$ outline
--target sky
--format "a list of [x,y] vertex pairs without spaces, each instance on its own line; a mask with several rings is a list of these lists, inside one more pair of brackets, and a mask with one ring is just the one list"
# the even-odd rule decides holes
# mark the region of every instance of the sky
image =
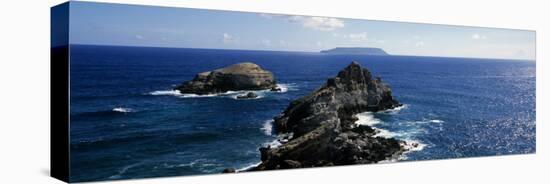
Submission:
[[286,15],[180,8],[78,2],[72,1],[71,5],[70,24],[70,44],[77,44],[167,47],[260,50],[317,52],[337,47],[374,47],[381,48],[393,55],[405,55],[462,57],[516,59],[535,60],[536,35],[534,31],[489,28],[424,24],[323,17]]

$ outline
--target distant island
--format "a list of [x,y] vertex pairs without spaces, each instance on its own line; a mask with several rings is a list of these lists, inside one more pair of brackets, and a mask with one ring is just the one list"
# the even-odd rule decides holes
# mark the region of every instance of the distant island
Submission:
[[330,54],[345,54],[364,55],[389,55],[388,53],[383,50],[379,48],[365,47],[336,47],[336,48],[325,50],[320,51],[321,53]]

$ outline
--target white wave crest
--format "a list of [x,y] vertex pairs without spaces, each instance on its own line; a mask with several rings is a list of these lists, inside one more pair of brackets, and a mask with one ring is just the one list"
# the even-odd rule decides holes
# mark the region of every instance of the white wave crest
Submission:
[[141,165],[143,164],[143,162],[139,162],[137,163],[136,163],[125,166],[119,170],[117,174],[107,177],[110,179],[120,179],[128,170]]
[[213,97],[227,97],[235,99],[239,99],[236,96],[245,95],[250,92],[254,92],[259,96],[255,98],[252,99],[259,99],[264,97],[269,93],[285,93],[289,91],[290,90],[292,91],[297,90],[296,85],[293,83],[290,84],[277,84],[277,87],[281,89],[280,91],[271,91],[271,89],[259,90],[249,90],[229,91],[222,93],[210,94],[202,95],[187,93],[182,93],[178,90],[163,90],[155,91],[148,93],[149,95],[160,96],[173,96],[183,98],[192,98]]
[[274,148],[281,146],[283,144],[277,139],[274,140],[270,142],[267,142],[263,144],[263,147],[267,147]]
[[[264,95],[263,91],[259,91],[255,92],[251,91],[237,91],[233,93],[231,93],[230,97],[237,100],[250,100],[259,99],[264,97]],[[245,96],[250,92],[256,93],[257,96],[253,98],[237,98],[240,96]]]
[[112,111],[117,112],[127,113],[131,112],[135,112],[135,110],[130,108],[116,107],[117,108],[113,108]]
[[[415,135],[422,134],[426,133],[424,128],[416,127],[406,130],[402,130],[397,132],[392,132],[388,130],[376,127],[376,125],[386,123],[375,117],[375,113],[369,112],[364,112],[354,115],[359,119],[354,123],[357,125],[367,125],[372,127],[375,131],[375,137],[392,138],[397,138],[405,141],[401,145],[406,151],[401,156],[394,158],[390,158],[384,161],[378,162],[381,163],[394,162],[400,160],[404,160],[408,159],[407,154],[411,152],[420,151],[427,147],[427,145],[415,139]],[[398,122],[401,123],[416,123],[420,124],[429,123],[444,123],[444,120],[434,119],[427,120],[410,122]],[[383,111],[385,113],[395,113],[399,111],[408,107],[406,104],[402,106],[394,109]]]
[[154,96],[163,95],[169,95],[176,96],[183,95],[179,92],[181,91],[175,90],[162,90],[164,91],[160,90],[162,91],[155,91],[148,93],[151,95],[156,95]]
[[267,147],[269,146],[271,148],[276,148],[287,142],[288,142],[293,138],[293,134],[292,132],[290,133],[285,133],[279,134],[277,135],[277,139],[272,140],[271,142],[267,142],[263,144],[263,147]]
[[210,94],[202,95],[194,94],[182,93],[179,95],[177,95],[177,97],[186,98],[198,98],[211,97],[215,97],[221,95],[219,94]]
[[236,169],[236,172],[239,172],[246,171],[252,168],[256,167],[262,163],[260,162],[256,163],[254,163],[238,169]]
[[355,124],[360,125],[365,125],[372,126],[381,123],[381,120],[374,117],[374,114],[371,112],[365,112],[354,115],[359,119],[355,122]]
[[375,137],[391,138],[400,136],[400,134],[399,133],[391,132],[387,130],[373,127],[373,128],[377,133],[376,132]]
[[417,121],[405,122],[408,123],[423,124],[427,124],[432,123],[441,124],[445,122],[445,121],[437,119],[422,119],[424,120]]
[[392,109],[388,109],[380,112],[384,113],[398,113],[400,111],[409,107],[409,105],[405,104],[404,104],[400,106]]
[[297,85],[294,83],[283,84],[285,83],[281,84],[277,84],[277,88],[281,89],[282,90],[278,92],[280,93],[284,93],[290,91],[288,90],[293,91],[299,90],[297,88]]
[[420,151],[424,149],[427,145],[417,140],[405,140],[405,142],[402,146],[409,152],[416,151]]
[[265,133],[263,134],[270,136],[272,135],[273,127],[273,120],[268,120],[266,121],[265,121],[262,127],[263,128],[259,128]]
[[178,90],[160,90],[158,91],[154,91],[149,93],[150,95],[159,96],[174,96],[182,98],[191,98],[210,97],[214,97],[224,95],[228,95],[236,93],[237,92],[229,91],[225,93],[215,94],[200,95],[196,94],[184,93],[182,93]]

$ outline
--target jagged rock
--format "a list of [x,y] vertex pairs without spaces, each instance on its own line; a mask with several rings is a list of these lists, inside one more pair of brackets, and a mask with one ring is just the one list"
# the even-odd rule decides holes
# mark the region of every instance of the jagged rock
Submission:
[[282,91],[282,89],[276,86],[273,87],[269,90],[271,91],[278,92]]
[[207,94],[223,93],[228,91],[249,90],[260,90],[276,88],[276,82],[272,73],[263,69],[254,63],[246,62],[236,64],[223,68],[197,74],[193,80],[185,82],[181,85],[175,88],[182,93],[190,93],[202,95]]
[[258,96],[258,95],[252,92],[249,92],[243,95],[239,95],[235,98],[240,99],[250,99],[257,98]]
[[392,96],[391,88],[378,78],[373,79],[371,73],[356,62],[353,62],[339,73],[336,77],[328,79],[326,84],[311,94],[291,102],[287,109],[279,116],[273,119],[277,133],[292,133],[294,138],[276,148],[265,147],[260,149],[262,163],[251,170],[264,170],[286,168],[308,167],[368,163],[373,163],[397,156],[403,152],[402,141],[391,138],[386,138],[374,136],[376,132],[373,128],[365,125],[358,126],[354,123],[357,119],[355,114],[367,111],[377,111],[389,109],[401,106]]
[[236,173],[236,170],[233,168],[227,168],[223,170],[222,173]]

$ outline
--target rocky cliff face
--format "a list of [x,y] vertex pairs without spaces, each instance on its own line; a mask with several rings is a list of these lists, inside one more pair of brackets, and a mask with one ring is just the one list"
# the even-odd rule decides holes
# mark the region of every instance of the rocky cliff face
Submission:
[[207,94],[221,93],[229,91],[248,90],[256,90],[271,89],[276,90],[276,82],[271,72],[264,70],[259,66],[253,63],[246,62],[236,64],[223,68],[197,74],[193,80],[185,82],[181,85],[175,88],[182,93],[190,93],[202,95]]
[[309,95],[293,101],[283,113],[274,119],[275,126],[278,133],[283,134],[293,134],[293,138],[277,148],[260,148],[262,163],[252,170],[263,170],[338,165],[369,163],[375,163],[379,161],[394,157],[404,152],[404,142],[391,138],[377,137],[374,129],[365,125],[358,125],[354,123],[357,119],[355,114],[367,111],[377,111],[395,108],[402,105],[392,97],[391,89],[378,78],[373,78],[370,72],[366,69],[361,67],[357,62],[354,62],[338,73],[336,77],[328,79],[325,85]]

